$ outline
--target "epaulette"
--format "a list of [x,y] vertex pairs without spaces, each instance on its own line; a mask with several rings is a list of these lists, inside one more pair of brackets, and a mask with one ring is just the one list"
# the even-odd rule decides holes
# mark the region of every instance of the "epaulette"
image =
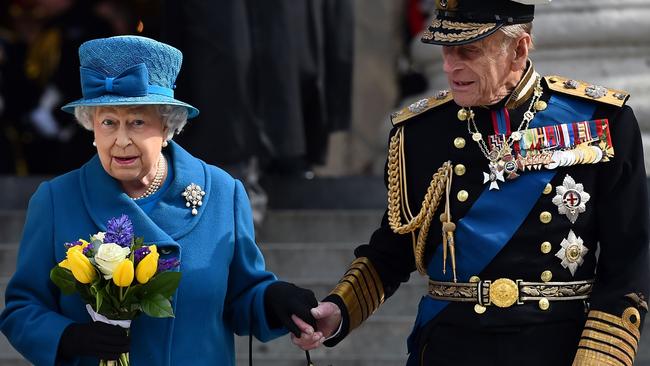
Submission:
[[434,96],[421,99],[398,111],[391,114],[391,123],[395,126],[411,118],[435,107],[445,104],[453,99],[452,93],[447,90],[439,90]]
[[578,97],[600,102],[621,107],[626,103],[630,96],[627,92],[619,90],[607,88],[577,80],[569,79],[559,76],[552,75],[544,77],[546,83],[551,90],[558,92],[567,94]]

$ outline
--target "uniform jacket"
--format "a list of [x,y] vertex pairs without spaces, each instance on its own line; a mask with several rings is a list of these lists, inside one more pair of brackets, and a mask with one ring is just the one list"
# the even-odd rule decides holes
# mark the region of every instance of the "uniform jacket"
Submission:
[[[589,348],[578,338],[587,318],[599,312],[609,314],[620,320],[625,308],[639,308],[642,318],[647,308],[643,300],[648,294],[648,217],[646,179],[639,128],[631,108],[624,105],[626,94],[613,104],[611,99],[587,97],[584,91],[587,84],[579,83],[578,89],[563,88],[564,78],[546,77],[541,79],[542,100],[550,104],[553,97],[562,99],[557,116],[546,114],[547,124],[571,123],[585,120],[608,119],[615,155],[610,161],[561,167],[541,174],[552,174],[549,183],[511,196],[503,188],[512,182],[498,183],[502,188],[496,208],[479,214],[470,226],[482,240],[463,242],[461,237],[456,237],[456,255],[479,259],[483,254],[483,241],[504,234],[497,231],[484,232],[478,223],[490,219],[503,220],[503,226],[513,225],[514,230],[502,249],[479,272],[460,274],[458,282],[469,282],[470,276],[492,281],[502,278],[538,282],[563,282],[596,279],[591,297],[588,301],[554,301],[544,311],[535,301],[504,308],[489,305],[481,315],[474,311],[475,303],[451,302],[432,318],[423,317],[428,307],[440,306],[442,302],[424,295],[409,346],[412,359],[418,359],[423,348],[430,343],[445,344],[443,338],[431,336],[430,329],[437,324],[459,328],[474,329],[476,333],[491,329],[559,322],[571,322],[579,328],[566,359],[571,360],[578,348]],[[410,210],[415,217],[420,208],[434,173],[446,160],[465,169],[454,170],[449,202],[452,221],[459,225],[488,186],[484,182],[484,172],[488,172],[488,161],[468,132],[468,124],[457,117],[460,106],[454,103],[451,95],[441,94],[410,106],[397,114],[391,136],[403,129],[405,176]],[[355,314],[363,320],[386,298],[391,296],[416,268],[411,234],[397,235],[390,227],[387,213],[368,243],[357,248],[355,265],[365,279],[356,286],[360,297],[350,296],[348,291],[335,291],[327,298],[343,308],[344,324],[342,334],[325,344],[333,345],[346,335]],[[530,106],[531,96],[524,85],[534,72],[531,65],[514,94],[493,106],[474,108],[476,125],[486,141],[488,135],[494,134],[491,112],[507,107],[514,132]],[[582,184],[590,198],[583,212],[573,224],[552,201],[567,176]],[[444,196],[429,229],[425,257],[431,280],[450,281],[449,258],[446,275],[442,273],[443,263],[430,260],[441,244],[441,222],[437,219],[445,204]],[[580,238],[588,250],[574,274],[562,265],[557,253],[571,230]],[[531,199],[531,206],[518,223],[510,223],[502,208],[524,199]],[[575,105],[589,112],[587,118],[577,116]],[[539,346],[530,356],[534,358],[549,350]],[[542,213],[550,215],[550,222],[541,222]],[[349,280],[354,271],[350,269],[344,278]],[[539,174],[534,171],[520,174]]]
[[[161,257],[176,256],[180,259],[181,282],[173,300],[175,318],[156,319],[141,315],[131,325],[131,357],[132,365],[235,365],[233,334],[244,335],[250,332],[264,342],[285,333],[282,329],[272,330],[268,327],[264,309],[264,290],[276,277],[265,269],[263,257],[255,243],[250,206],[242,184],[224,172],[193,157],[174,142],[165,151],[174,169],[174,180],[149,215],[144,214],[137,204],[124,193],[117,181],[104,172],[97,155],[81,168],[42,184],[31,199],[18,258],[17,269],[6,290],[6,307],[0,318],[0,328],[15,348],[35,365],[54,365],[59,339],[66,326],[73,322],[86,322],[90,319],[78,295],[63,296],[49,278],[49,270],[65,257],[64,243],[76,240],[106,229],[104,225],[109,218],[127,214],[132,219],[136,236],[143,236],[146,243],[157,243]],[[190,183],[197,183],[206,193],[196,216],[192,215],[181,194]],[[82,358],[74,361],[78,365],[97,365],[97,359]]]

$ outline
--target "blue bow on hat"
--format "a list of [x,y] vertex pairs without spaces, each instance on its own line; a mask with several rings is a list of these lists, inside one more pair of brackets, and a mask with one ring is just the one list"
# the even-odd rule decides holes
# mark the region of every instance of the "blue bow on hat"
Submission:
[[129,97],[147,96],[149,93],[165,95],[171,98],[174,94],[172,89],[147,84],[149,79],[147,69],[145,63],[140,63],[126,69],[119,75],[115,77],[109,77],[97,71],[84,67],[80,68],[82,94],[85,98],[96,98],[108,93]]

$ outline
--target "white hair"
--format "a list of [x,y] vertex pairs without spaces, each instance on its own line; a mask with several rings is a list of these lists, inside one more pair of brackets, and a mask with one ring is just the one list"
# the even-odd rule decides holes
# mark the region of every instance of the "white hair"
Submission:
[[[175,134],[179,134],[187,122],[188,112],[187,108],[182,106],[163,104],[156,104],[157,111],[161,117],[163,124],[167,129],[167,135],[164,140],[171,140]],[[95,108],[100,106],[77,106],[74,111],[75,119],[86,129],[92,131],[93,129],[93,117],[95,112]],[[135,107],[135,105],[125,105],[126,108]]]
[[[530,23],[516,24],[503,26],[498,30],[505,35],[503,45],[506,49],[514,39],[515,40],[525,33],[531,34],[531,41],[532,39],[532,30],[533,26],[532,22],[528,22]],[[528,50],[534,49],[534,43],[533,44],[532,40]]]

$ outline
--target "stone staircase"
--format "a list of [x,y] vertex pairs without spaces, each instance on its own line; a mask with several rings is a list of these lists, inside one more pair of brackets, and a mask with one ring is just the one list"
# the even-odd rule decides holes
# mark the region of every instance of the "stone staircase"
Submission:
[[[311,195],[312,199],[299,208],[292,209],[273,204],[266,221],[258,230],[258,242],[265,256],[267,267],[283,279],[314,290],[318,298],[323,298],[337,281],[353,259],[352,249],[367,240],[381,218],[384,202],[380,179],[368,179],[365,183],[356,178],[355,182],[348,182],[344,179],[330,181],[325,185],[321,182],[276,182],[279,197],[286,193]],[[405,364],[406,356],[405,340],[411,329],[419,299],[426,289],[424,278],[414,274],[409,282],[401,287],[369,320],[335,348],[312,351],[312,359],[317,366],[397,366]],[[0,311],[4,306],[4,291],[8,280],[14,270],[18,244],[21,235],[27,199],[39,181],[0,177],[0,192],[11,192],[10,197],[0,199]],[[265,344],[253,340],[253,352],[254,366],[305,366],[305,354],[293,346],[287,336]],[[0,333],[0,366],[29,365],[11,347]],[[343,198],[349,202],[347,209],[338,202],[336,208],[332,207],[332,196],[341,197],[343,190],[351,186],[365,189],[361,191],[376,198],[365,202],[353,201],[352,196]],[[236,337],[237,365],[248,365],[248,337]],[[650,337],[645,336],[642,340],[636,366],[650,366]],[[328,191],[319,191],[322,186],[328,186]],[[314,205],[332,209],[314,209]],[[295,183],[303,188],[291,187]],[[310,188],[320,192],[309,192]]]

